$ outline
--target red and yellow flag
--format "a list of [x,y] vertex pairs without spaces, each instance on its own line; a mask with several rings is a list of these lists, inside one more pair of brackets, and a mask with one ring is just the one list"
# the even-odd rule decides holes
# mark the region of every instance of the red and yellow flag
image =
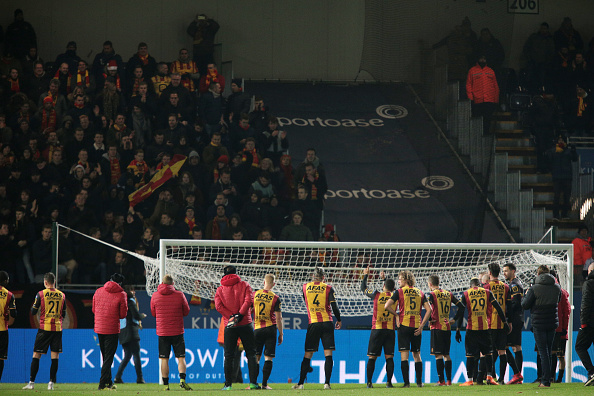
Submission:
[[130,207],[133,207],[147,198],[156,190],[172,177],[178,175],[180,169],[186,161],[187,157],[182,155],[177,154],[173,156],[170,162],[156,173],[148,183],[129,195]]

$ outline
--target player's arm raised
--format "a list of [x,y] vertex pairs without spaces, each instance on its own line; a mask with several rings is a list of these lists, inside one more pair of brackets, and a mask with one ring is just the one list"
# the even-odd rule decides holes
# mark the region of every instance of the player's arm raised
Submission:
[[367,288],[367,283],[369,272],[369,268],[365,268],[363,272],[363,278],[361,282],[361,290],[365,296],[366,296],[371,299],[375,299],[376,291]]

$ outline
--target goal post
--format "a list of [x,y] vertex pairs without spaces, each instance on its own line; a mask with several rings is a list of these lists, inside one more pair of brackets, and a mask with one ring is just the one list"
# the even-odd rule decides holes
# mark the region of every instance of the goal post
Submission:
[[177,289],[185,293],[207,299],[213,299],[223,273],[224,266],[231,264],[237,267],[239,275],[255,290],[262,288],[264,274],[271,273],[276,277],[275,293],[283,300],[283,311],[288,313],[307,314],[302,295],[302,285],[312,280],[313,269],[323,266],[326,276],[326,282],[332,285],[342,316],[367,316],[373,313],[372,301],[363,295],[360,288],[363,269],[370,267],[369,287],[381,288],[379,273],[383,270],[388,277],[397,278],[400,271],[411,270],[421,291],[428,292],[426,280],[428,276],[436,274],[440,276],[440,285],[458,296],[468,288],[470,278],[486,271],[489,263],[499,263],[501,267],[508,263],[514,263],[517,269],[516,274],[526,289],[533,283],[538,266],[545,264],[557,272],[561,287],[569,292],[570,315],[566,356],[566,381],[571,382],[573,327],[573,244],[525,244],[419,243],[328,242],[250,241],[192,240],[160,240],[160,249],[158,259],[145,259],[147,293],[152,294],[165,274],[173,275]]

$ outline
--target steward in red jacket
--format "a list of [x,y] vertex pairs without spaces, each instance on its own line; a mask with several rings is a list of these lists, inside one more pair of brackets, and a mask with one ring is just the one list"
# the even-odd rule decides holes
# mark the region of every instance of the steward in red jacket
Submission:
[[[559,325],[556,330],[553,341],[552,356],[552,362],[553,364],[551,372],[553,377],[557,359],[560,362],[558,367],[559,371],[558,377],[555,382],[561,383],[564,375],[565,367],[565,356],[566,344],[568,337],[568,327],[570,315],[569,293],[565,289],[561,288],[561,297],[558,306]],[[552,271],[553,275],[557,278],[557,273]]]
[[182,292],[175,289],[174,284],[169,284],[161,283],[158,287],[158,291],[154,293],[151,299],[151,313],[156,319],[156,331],[158,336],[173,336],[185,333],[183,318],[189,314],[189,306],[186,298]]
[[466,88],[467,96],[474,104],[483,103],[499,103],[499,89],[496,78],[495,72],[491,68],[487,66],[484,57],[481,57],[475,66],[470,69],[467,77]]
[[124,319],[127,314],[127,299],[126,294],[120,284],[112,280],[104,283],[104,287],[98,288],[93,297],[93,301],[92,310],[95,316],[94,325],[94,331],[98,334],[119,334],[120,330],[120,319]]
[[98,336],[100,348],[103,358],[103,362],[101,370],[101,375],[99,383],[99,390],[108,389],[115,389],[112,379],[111,372],[111,368],[116,350],[118,345],[118,335],[120,331],[120,320],[126,317],[128,308],[126,294],[121,286],[125,279],[123,275],[115,273],[105,285],[97,290],[93,297],[93,303],[92,310],[94,314],[94,329]]
[[189,306],[186,298],[182,292],[175,289],[173,278],[169,275],[164,275],[163,282],[158,287],[157,291],[152,295],[150,305],[151,309],[151,313],[156,319],[156,330],[159,340],[159,358],[161,362],[161,373],[164,385],[166,385],[166,390],[169,390],[169,358],[172,347],[176,358],[178,358],[178,368],[180,379],[180,388],[191,391],[191,387],[185,382],[186,376],[185,345],[184,334],[184,324],[183,317],[189,315]]
[[236,274],[236,267],[229,265],[224,268],[224,275],[215,295],[215,306],[218,312],[222,314],[223,319],[220,326],[225,326],[224,335],[224,348],[225,358],[224,362],[225,384],[223,390],[230,390],[233,378],[233,360],[237,346],[238,338],[242,341],[247,358],[250,381],[250,389],[260,389],[257,380],[259,370],[256,359],[256,347],[251,315],[251,309],[253,302],[253,294],[251,286]]

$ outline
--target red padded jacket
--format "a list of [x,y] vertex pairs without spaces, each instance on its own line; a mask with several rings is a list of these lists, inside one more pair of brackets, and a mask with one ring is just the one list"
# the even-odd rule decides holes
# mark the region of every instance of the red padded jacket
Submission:
[[466,88],[468,98],[475,104],[482,103],[499,103],[499,89],[494,71],[489,66],[481,67],[478,64],[470,69],[467,77]]
[[[558,304],[558,309],[559,325],[555,332],[563,332],[563,331],[567,332],[568,328],[570,314],[569,293],[565,290],[561,288],[561,296],[560,300]],[[568,339],[567,335],[561,337],[564,339]]]
[[175,290],[174,285],[159,284],[157,292],[152,295],[151,302],[151,313],[156,319],[156,331],[158,336],[176,336],[184,333],[184,323],[183,318],[189,314],[189,306],[186,298],[182,292]]
[[253,302],[253,292],[250,285],[246,282],[241,280],[239,276],[235,274],[230,274],[225,276],[221,280],[221,285],[217,288],[215,296],[215,306],[218,312],[222,314],[223,318],[222,326],[226,326],[231,315],[239,313],[244,315],[243,319],[238,323],[238,327],[252,323],[251,310]]
[[127,303],[127,297],[122,287],[117,282],[109,281],[96,291],[93,297],[93,301],[92,310],[94,314],[94,331],[98,334],[120,334],[120,320],[126,317],[128,308]]

